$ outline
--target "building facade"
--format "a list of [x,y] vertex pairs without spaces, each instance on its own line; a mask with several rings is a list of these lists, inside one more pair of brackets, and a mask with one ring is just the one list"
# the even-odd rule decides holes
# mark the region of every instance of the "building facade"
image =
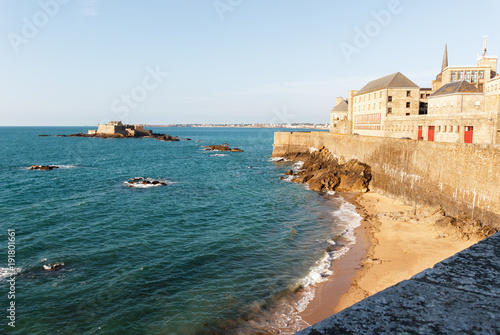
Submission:
[[[347,106],[347,119],[343,121],[345,127],[333,126],[333,118],[330,130],[339,133],[433,141],[460,143],[500,144],[500,76],[497,76],[497,57],[486,57],[486,42],[485,49],[479,58],[476,66],[464,67],[448,67],[448,55],[446,46],[441,71],[433,82],[431,88],[421,88],[399,72],[371,81],[358,91],[349,91],[348,100],[343,100]],[[331,111],[332,116],[338,106],[345,109],[345,105],[338,105]]]

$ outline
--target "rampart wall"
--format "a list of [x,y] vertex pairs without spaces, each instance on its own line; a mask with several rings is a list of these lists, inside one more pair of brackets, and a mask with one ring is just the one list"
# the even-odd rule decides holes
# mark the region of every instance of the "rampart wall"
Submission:
[[357,159],[371,166],[372,176],[371,189],[392,198],[403,200],[415,206],[426,205],[441,205],[448,215],[456,215],[464,212],[471,217],[500,230],[500,146],[457,143],[446,143],[364,136],[348,135],[320,132],[275,132],[273,156],[278,157],[290,153],[298,153],[309,152],[310,148],[318,148],[324,147],[337,156],[347,159]]

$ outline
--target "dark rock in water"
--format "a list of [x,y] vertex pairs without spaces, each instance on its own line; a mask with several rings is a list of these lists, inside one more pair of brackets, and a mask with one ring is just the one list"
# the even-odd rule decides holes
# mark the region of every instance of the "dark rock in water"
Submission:
[[162,134],[161,135],[156,137],[158,140],[165,141],[180,141],[179,138],[168,135]]
[[43,265],[43,269],[47,271],[56,271],[61,269],[64,265],[64,263],[55,263],[51,265],[50,264],[46,265]]
[[56,169],[60,167],[53,165],[41,165],[43,166],[37,165],[33,165],[28,168],[31,170],[42,170],[46,171]]
[[290,170],[288,171],[284,174],[289,176],[291,175],[295,175],[294,174],[293,170]]
[[204,146],[205,150],[208,151],[222,151],[229,152],[242,152],[244,151],[238,148],[231,149],[227,144],[221,144],[223,145],[218,145]]
[[167,185],[167,182],[163,180],[148,179],[140,177],[134,177],[136,178],[132,178],[128,181],[124,183],[128,185],[128,187],[139,187],[136,185],[148,185],[157,186],[161,185],[163,186]]
[[42,134],[37,136],[42,137],[48,137],[53,135]]
[[190,140],[192,139],[188,138],[183,139],[186,141],[192,141]]
[[316,191],[359,192],[367,192],[369,189],[369,183],[371,180],[371,168],[367,165],[353,159],[345,163],[341,163],[338,158],[333,156],[326,148],[321,149],[308,155],[303,154],[290,156],[285,158],[297,160],[299,158],[304,161],[302,168],[297,177],[291,181],[298,183],[308,183],[311,190]]

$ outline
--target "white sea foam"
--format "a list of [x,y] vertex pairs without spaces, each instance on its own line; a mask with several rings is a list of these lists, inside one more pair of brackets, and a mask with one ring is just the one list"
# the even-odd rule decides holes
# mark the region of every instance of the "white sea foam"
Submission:
[[[168,185],[174,183],[165,179],[158,179],[148,178],[136,177],[128,181],[125,181],[124,184],[129,187],[136,188],[149,188],[161,186],[166,186],[162,184],[166,184]],[[138,179],[153,182],[151,181],[156,181],[160,182],[156,184],[149,183],[147,184],[143,184],[140,182],[134,182],[134,179]]]
[[289,162],[293,160],[283,157],[272,157],[270,160],[270,161],[275,162]]
[[293,175],[288,175],[282,178],[284,179],[281,180],[285,181],[290,182],[296,177]]
[[228,155],[226,154],[214,154],[210,156],[214,157],[225,157]]
[[334,191],[327,191],[327,194],[330,195],[334,195],[337,193]]
[[[333,273],[330,269],[332,262],[348,252],[350,246],[356,242],[354,231],[356,227],[360,226],[362,218],[356,211],[356,207],[344,200],[339,209],[332,213],[335,219],[336,226],[343,227],[343,231],[340,235],[348,242],[336,250],[325,252],[324,256],[313,265],[308,273],[304,278],[300,279],[299,283],[302,287],[306,288],[310,286],[314,286],[319,283],[325,281],[328,276]],[[332,246],[336,246],[338,244],[330,238],[326,241]],[[312,298],[310,299],[304,300],[305,308]]]
[[0,267],[0,278],[7,278],[17,274],[17,273],[21,272],[21,268],[14,268],[14,271],[7,267]]
[[303,161],[299,161],[293,164],[293,169],[297,171],[301,169],[303,168],[301,167],[305,164],[304,163]]

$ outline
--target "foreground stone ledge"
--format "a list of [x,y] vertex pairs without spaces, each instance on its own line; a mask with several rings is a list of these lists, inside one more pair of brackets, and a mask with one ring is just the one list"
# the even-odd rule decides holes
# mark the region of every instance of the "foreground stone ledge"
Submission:
[[500,314],[500,233],[496,234],[416,275],[412,278],[376,294],[296,334],[303,335],[340,334],[483,334],[498,334]]

